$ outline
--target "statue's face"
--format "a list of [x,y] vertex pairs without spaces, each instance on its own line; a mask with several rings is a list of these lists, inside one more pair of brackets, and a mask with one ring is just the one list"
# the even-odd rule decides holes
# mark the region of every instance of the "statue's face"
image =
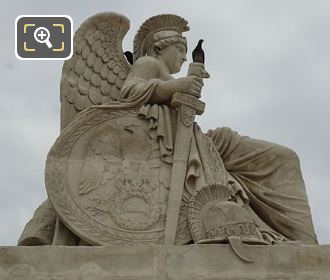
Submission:
[[177,43],[166,47],[163,49],[159,51],[159,54],[157,58],[162,60],[167,66],[171,75],[179,72],[183,63],[187,60],[186,57],[187,50],[186,45],[185,45],[181,43]]

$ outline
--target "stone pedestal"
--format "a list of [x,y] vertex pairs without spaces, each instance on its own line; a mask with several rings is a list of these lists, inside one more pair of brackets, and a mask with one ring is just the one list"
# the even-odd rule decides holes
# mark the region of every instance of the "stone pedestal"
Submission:
[[249,246],[249,250],[255,261],[251,263],[243,262],[235,256],[228,245],[189,245],[185,246],[136,246],[118,247],[114,246],[98,247],[53,247],[49,246],[37,247],[0,247],[0,279],[9,280],[23,279],[28,280],[108,280],[161,280],[165,279],[186,280],[239,280],[276,279],[287,280],[292,279],[299,280],[330,279],[330,245],[316,246]]

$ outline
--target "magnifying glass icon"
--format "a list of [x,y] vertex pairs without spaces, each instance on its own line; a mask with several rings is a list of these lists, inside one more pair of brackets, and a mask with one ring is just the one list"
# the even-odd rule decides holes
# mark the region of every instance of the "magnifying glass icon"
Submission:
[[46,44],[48,48],[52,48],[52,45],[49,39],[50,37],[50,33],[48,29],[44,27],[38,27],[34,32],[34,39],[39,43],[44,43]]

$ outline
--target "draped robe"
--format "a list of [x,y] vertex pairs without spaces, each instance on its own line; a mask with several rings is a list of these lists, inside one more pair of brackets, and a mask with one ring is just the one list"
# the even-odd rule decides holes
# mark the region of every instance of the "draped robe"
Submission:
[[[234,178],[234,187],[236,192],[240,194],[242,201],[247,204],[251,214],[261,230],[279,234],[289,240],[299,240],[306,244],[316,244],[317,240],[314,230],[304,182],[302,177],[299,159],[297,155],[293,150],[277,144],[240,135],[228,127],[217,128],[204,134],[195,123],[186,179],[186,189],[193,188],[199,188],[212,183],[226,183]],[[172,142],[169,142],[165,139],[175,139],[171,134],[176,128],[169,129],[170,121],[174,119],[171,126],[175,126],[176,120],[174,110],[168,109],[168,105],[151,105],[147,102],[158,82],[157,80],[144,81],[143,79],[133,77],[125,82],[122,90],[121,101],[131,103],[141,99],[144,104],[140,111],[145,118],[150,119],[152,130],[158,130],[158,134],[164,154],[168,156],[173,154]],[[214,165],[214,161],[219,161],[217,174],[207,174],[210,166]],[[189,178],[199,181],[193,183],[194,187],[189,186]],[[205,147],[212,150],[207,157],[205,154]],[[196,161],[200,171],[192,171],[196,166]],[[162,135],[165,130],[168,135]],[[162,118],[159,117],[161,111]]]

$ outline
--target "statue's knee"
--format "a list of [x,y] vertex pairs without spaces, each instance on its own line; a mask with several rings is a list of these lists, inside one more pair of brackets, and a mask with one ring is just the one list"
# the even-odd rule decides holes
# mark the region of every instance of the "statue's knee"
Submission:
[[[228,127],[217,127],[219,128],[211,129],[205,134],[209,137],[210,137],[215,145],[222,143],[226,143],[230,142],[232,138],[238,135],[239,134],[235,131]],[[218,146],[217,148],[219,148]]]
[[296,152],[290,148],[284,146],[278,145],[277,144],[274,150],[277,159],[284,163],[289,163],[300,166],[300,163],[299,158]]

